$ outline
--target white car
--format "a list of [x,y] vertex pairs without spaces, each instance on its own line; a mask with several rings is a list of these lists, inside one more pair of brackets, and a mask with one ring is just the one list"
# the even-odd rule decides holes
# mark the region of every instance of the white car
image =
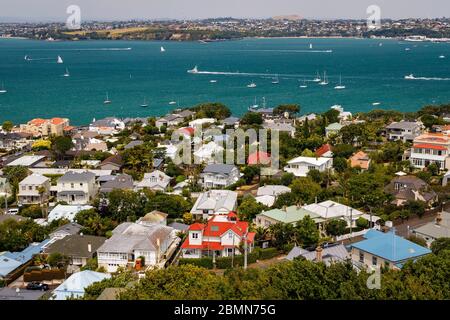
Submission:
[[12,215],[17,215],[19,213],[19,209],[17,208],[10,208],[12,209],[8,209],[7,214]]

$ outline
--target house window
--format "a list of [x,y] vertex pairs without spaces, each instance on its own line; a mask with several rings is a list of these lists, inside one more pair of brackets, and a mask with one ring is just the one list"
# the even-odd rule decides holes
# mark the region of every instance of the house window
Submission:
[[192,238],[194,239],[198,239],[198,233],[192,233]]
[[29,189],[31,192],[33,188],[31,187],[33,186],[29,186]]
[[80,186],[83,187],[83,183],[80,183]]
[[372,257],[372,265],[375,266],[377,265],[377,257],[373,256]]
[[74,188],[74,183],[71,183],[71,188]]
[[359,262],[363,263],[364,261],[364,254],[365,253],[361,252],[359,254]]
[[235,238],[233,237],[233,233],[231,231],[228,235],[229,240],[230,239],[231,239]]

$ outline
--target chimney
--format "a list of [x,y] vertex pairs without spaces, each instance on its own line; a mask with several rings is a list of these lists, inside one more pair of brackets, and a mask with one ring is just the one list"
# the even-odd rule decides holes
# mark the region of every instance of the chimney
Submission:
[[92,247],[91,243],[88,243],[88,252],[91,253],[92,253]]
[[436,220],[436,225],[441,225],[442,219],[442,214],[440,211],[437,215]]
[[284,212],[287,212],[287,206],[283,206],[282,209]]
[[322,251],[323,251],[322,247],[318,246],[316,249],[316,261],[318,262],[322,262]]

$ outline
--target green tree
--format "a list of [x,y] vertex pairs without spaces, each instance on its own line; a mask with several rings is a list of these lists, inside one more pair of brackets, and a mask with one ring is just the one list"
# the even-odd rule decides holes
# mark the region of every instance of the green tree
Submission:
[[322,190],[320,185],[309,178],[298,178],[294,180],[290,186],[292,194],[294,195],[295,200],[299,203],[305,204],[314,202],[316,197],[320,194],[321,190]]
[[267,209],[267,207],[262,204],[257,202],[254,197],[250,196],[246,196],[241,203],[238,208],[238,213],[241,219],[248,221],[252,221],[255,217],[263,211]]
[[261,113],[251,112],[247,112],[242,118],[240,122],[241,124],[246,125],[261,125],[263,122],[262,114]]
[[4,121],[2,125],[2,129],[7,132],[9,132],[13,129],[14,125],[13,122],[9,121]]
[[68,151],[73,147],[73,143],[71,138],[66,136],[59,136],[53,139],[52,143],[53,149],[57,157],[62,158],[65,154]]
[[319,231],[314,220],[310,216],[306,216],[300,221],[296,223],[295,231],[298,243],[304,247],[308,247],[312,246],[317,245],[320,237]]
[[431,245],[431,249],[434,254],[439,254],[443,251],[447,250],[450,251],[450,238],[448,237],[444,237],[446,238],[439,238],[434,241],[433,242]]
[[328,234],[335,237],[338,236],[345,234],[347,226],[347,222],[343,220],[337,219],[332,219],[326,223],[326,230],[327,234]]
[[294,116],[300,112],[300,106],[295,104],[290,104],[286,105],[280,105],[273,110],[274,114],[281,115],[282,115],[287,112],[290,116]]
[[336,171],[340,173],[342,173],[346,171],[348,167],[348,163],[346,159],[342,157],[336,157],[333,162],[333,166]]

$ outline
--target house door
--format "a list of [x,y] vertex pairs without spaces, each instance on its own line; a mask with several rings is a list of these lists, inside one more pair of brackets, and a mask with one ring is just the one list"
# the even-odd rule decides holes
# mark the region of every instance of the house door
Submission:
[[75,195],[71,195],[71,201],[74,202],[75,200]]

